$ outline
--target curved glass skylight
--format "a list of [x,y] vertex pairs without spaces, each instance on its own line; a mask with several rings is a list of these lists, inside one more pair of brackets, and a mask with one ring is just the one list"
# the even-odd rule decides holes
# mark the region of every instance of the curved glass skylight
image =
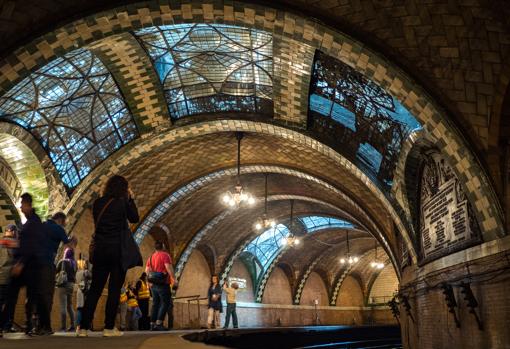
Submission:
[[271,33],[253,29],[219,24],[180,24],[175,25],[151,27],[139,30],[134,33],[151,57],[164,89],[171,116],[175,118],[196,114],[234,111],[255,113],[269,115],[273,115],[273,89],[272,85],[273,67],[273,42]]
[[97,165],[115,151],[138,136],[136,126],[111,75],[99,59],[86,49],[77,49],[55,60],[29,75],[8,92],[0,98],[0,118],[16,123],[31,132],[48,152],[50,157],[68,188],[73,188]]
[[276,226],[265,231],[250,242],[244,251],[249,252],[257,258],[264,270],[268,267],[277,255],[284,245],[283,241],[290,233],[286,225],[278,224]]
[[400,104],[397,100],[368,78],[342,62],[319,51],[316,55],[313,67],[309,104],[311,121],[314,129],[320,132],[336,144],[340,144],[339,149],[346,157],[357,163],[362,169],[375,175],[384,184],[391,186],[395,167],[400,151],[401,145],[411,132],[422,127],[405,107]]
[[299,219],[303,224],[306,228],[308,234],[309,233],[319,230],[334,228],[352,229],[355,227],[352,223],[337,218],[321,216],[308,216],[304,217],[300,217]]

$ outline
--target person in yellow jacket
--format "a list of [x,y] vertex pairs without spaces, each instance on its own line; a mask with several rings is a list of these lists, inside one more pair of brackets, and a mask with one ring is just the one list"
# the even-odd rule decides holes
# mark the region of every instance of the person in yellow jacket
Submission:
[[135,293],[135,287],[131,284],[127,289],[127,308],[129,319],[129,326],[128,330],[134,331],[138,330],[138,321],[142,315]]
[[136,288],[135,290],[139,307],[141,311],[142,316],[138,321],[138,329],[143,331],[150,330],[149,305],[150,295],[150,291],[147,279],[147,275],[146,272],[143,272],[140,277],[136,284]]
[[127,286],[125,283],[121,289],[119,304],[120,323],[120,327],[121,331],[125,331],[126,329],[126,319],[128,307],[127,303],[128,299],[127,292]]

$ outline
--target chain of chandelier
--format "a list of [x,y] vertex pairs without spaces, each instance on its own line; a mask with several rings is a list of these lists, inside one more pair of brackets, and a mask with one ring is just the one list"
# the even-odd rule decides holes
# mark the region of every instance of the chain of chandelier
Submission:
[[[241,183],[241,142],[244,136],[244,132],[236,132],[237,146],[237,167],[236,184],[232,190],[228,190],[222,197],[222,201],[228,208],[235,209],[244,206],[254,206],[256,202],[255,197],[245,189]],[[254,223],[254,229],[260,231],[270,229],[276,229],[277,223],[274,219],[269,218],[268,211],[268,175],[266,172],[265,179],[264,212]],[[280,243],[282,246],[295,247],[300,244],[300,238],[293,233],[293,223],[294,219],[293,214],[294,204],[294,200],[290,200],[290,212],[289,231],[287,235],[281,239]],[[341,264],[352,265],[359,262],[359,257],[350,253],[349,232],[347,229],[346,236],[347,254],[339,259]],[[385,264],[377,260],[377,240],[375,246],[375,258],[370,264],[373,269],[380,269],[384,268]]]

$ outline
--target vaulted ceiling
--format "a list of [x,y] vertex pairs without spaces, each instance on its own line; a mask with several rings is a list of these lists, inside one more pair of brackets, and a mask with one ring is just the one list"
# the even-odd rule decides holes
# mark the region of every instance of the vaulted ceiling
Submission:
[[[447,1],[322,1],[224,2],[212,3],[192,2],[78,1],[4,1],[0,6],[0,73],[0,141],[7,145],[8,134],[22,140],[17,150],[32,149],[17,159],[0,152],[0,166],[7,165],[0,183],[14,202],[22,189],[37,192],[43,212],[66,208],[72,227],[78,222],[110,174],[119,173],[130,179],[143,220],[135,229],[139,242],[159,223],[171,232],[177,259],[188,250],[205,244],[217,255],[212,268],[221,273],[235,254],[256,235],[252,222],[263,211],[264,175],[269,173],[269,212],[274,218],[287,220],[289,200],[295,200],[295,215],[319,215],[342,218],[355,224],[351,249],[369,263],[375,240],[382,246],[381,253],[398,268],[403,243],[416,262],[416,232],[404,188],[406,184],[405,162],[409,151],[418,138],[440,148],[460,176],[486,240],[503,235],[501,205],[504,164],[499,154],[499,126],[510,75],[507,59],[510,41],[508,10],[503,1],[476,0],[466,3]],[[360,126],[349,124],[350,114],[342,109],[341,88],[317,84],[317,49],[366,88],[366,94],[404,110],[424,127],[422,132],[406,138],[402,150],[393,156],[394,177],[378,178],[379,173],[366,168],[374,165],[372,148],[367,147],[363,166],[358,155],[348,153],[350,138],[331,137],[332,123],[318,124],[314,115],[328,105],[330,111],[320,115],[343,121],[346,130]],[[325,281],[332,289],[345,268],[336,261],[346,252],[345,229],[329,229],[304,236],[302,248],[283,250],[277,262],[293,266],[296,289],[310,267],[324,271]],[[218,200],[223,192],[235,184],[236,146],[235,131],[244,131],[241,151],[243,184],[260,200],[254,208],[230,212]],[[370,272],[359,265],[359,274],[368,284]],[[222,71],[240,62],[244,62],[228,77]],[[65,120],[68,116],[85,115],[77,124]],[[215,40],[223,40],[222,50],[208,45]],[[56,88],[47,81],[58,81]]]

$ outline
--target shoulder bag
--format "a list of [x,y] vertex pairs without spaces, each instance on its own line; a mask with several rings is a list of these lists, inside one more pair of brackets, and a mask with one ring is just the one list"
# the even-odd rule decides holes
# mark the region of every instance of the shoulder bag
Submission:
[[150,270],[148,274],[148,282],[157,285],[162,285],[167,284],[168,278],[168,274],[163,272],[157,272],[152,270],[153,269],[152,264],[152,259],[153,255],[152,254],[149,260],[149,266],[151,270]]
[[124,209],[124,218],[125,226],[121,233],[121,265],[123,270],[127,270],[139,266],[143,266],[143,259],[138,245],[134,239],[133,233],[129,227],[126,211]]

